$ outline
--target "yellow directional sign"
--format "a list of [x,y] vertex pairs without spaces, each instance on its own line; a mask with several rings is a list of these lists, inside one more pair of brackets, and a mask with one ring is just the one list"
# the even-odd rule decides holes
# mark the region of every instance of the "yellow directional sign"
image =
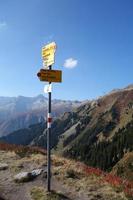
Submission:
[[42,56],[44,63],[44,67],[47,68],[51,65],[54,64],[54,60],[56,48],[56,44],[57,43],[53,42],[47,45],[42,48]]
[[52,42],[46,45],[42,48],[42,53],[44,51],[55,50],[56,48],[57,47],[55,42]]
[[47,68],[51,65],[54,64],[55,60],[55,58],[54,54],[50,54],[50,56],[46,57],[45,56],[44,63],[44,67]]
[[42,52],[42,56],[43,58],[47,58],[47,57],[51,56],[51,53],[53,56],[54,52],[53,50],[47,50],[49,51],[44,51]]
[[62,71],[60,70],[49,70],[41,69],[39,73],[36,75],[39,77],[40,81],[53,82],[62,82]]

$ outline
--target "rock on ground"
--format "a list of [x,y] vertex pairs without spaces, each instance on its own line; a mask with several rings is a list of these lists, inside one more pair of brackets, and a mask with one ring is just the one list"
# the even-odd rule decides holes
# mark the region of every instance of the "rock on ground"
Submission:
[[32,180],[36,177],[41,174],[43,170],[41,169],[38,169],[34,170],[30,172],[22,172],[14,176],[14,181],[16,182],[20,182],[18,183],[23,182],[27,182]]
[[6,170],[8,168],[8,164],[4,163],[0,163],[0,170]]

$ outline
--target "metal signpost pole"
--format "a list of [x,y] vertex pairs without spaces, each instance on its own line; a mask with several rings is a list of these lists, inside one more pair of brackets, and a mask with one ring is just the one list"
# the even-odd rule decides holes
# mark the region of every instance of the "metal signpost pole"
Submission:
[[[51,92],[52,91],[48,92],[48,110],[47,125],[47,191],[50,192],[51,190],[51,120],[52,122],[51,115]],[[52,66],[49,66],[49,70],[51,70]],[[51,84],[51,82],[48,83]]]
[[52,64],[54,64],[54,60],[56,47],[56,43],[54,42],[51,43],[47,45],[42,48],[43,68],[44,69],[40,69],[40,70],[37,74],[37,75],[41,82],[42,81],[49,82],[49,85],[46,85],[44,88],[44,92],[47,93],[48,93],[48,108],[47,125],[47,191],[50,192],[51,190],[51,125],[52,121],[51,112],[51,101],[52,87],[51,83],[53,82],[57,82],[58,83],[62,82],[62,71],[60,70],[52,70]]

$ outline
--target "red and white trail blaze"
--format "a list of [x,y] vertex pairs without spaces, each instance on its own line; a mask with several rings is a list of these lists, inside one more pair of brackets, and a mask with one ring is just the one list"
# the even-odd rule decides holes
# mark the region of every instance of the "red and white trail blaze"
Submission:
[[48,113],[47,120],[47,128],[51,128],[52,121],[52,117],[51,113]]

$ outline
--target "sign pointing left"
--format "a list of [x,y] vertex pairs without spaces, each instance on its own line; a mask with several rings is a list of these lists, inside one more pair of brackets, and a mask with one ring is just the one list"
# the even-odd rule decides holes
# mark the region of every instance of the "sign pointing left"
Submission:
[[50,70],[40,69],[40,70],[37,74],[37,75],[40,80],[40,81],[51,82],[62,82],[62,71],[60,70]]

